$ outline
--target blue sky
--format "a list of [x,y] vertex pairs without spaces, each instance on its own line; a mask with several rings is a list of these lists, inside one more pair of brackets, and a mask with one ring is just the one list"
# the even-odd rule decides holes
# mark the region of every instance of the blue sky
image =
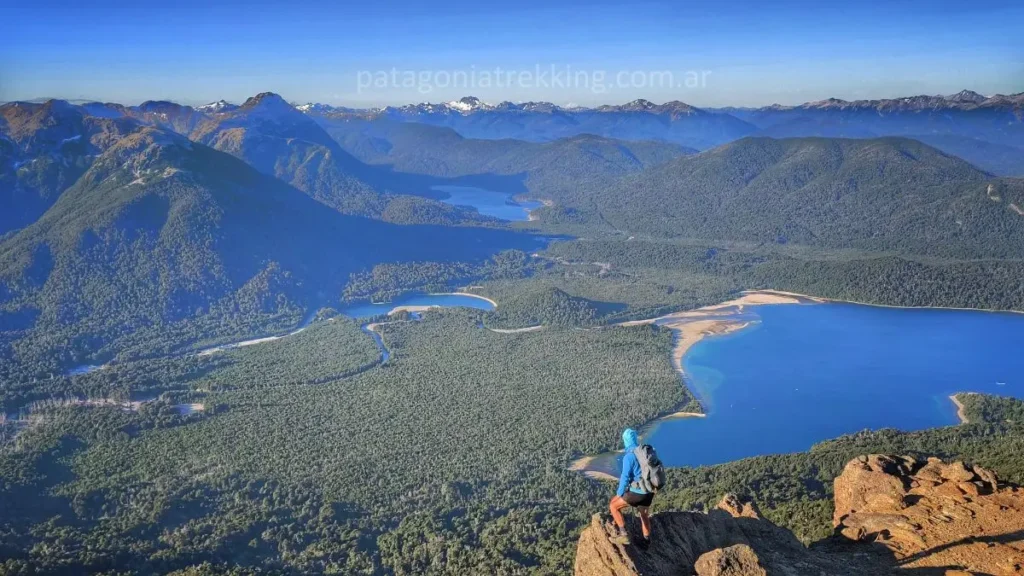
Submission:
[[1024,91],[1024,2],[877,1],[847,2],[744,0],[652,2],[571,2],[523,0],[508,2],[233,2],[39,1],[9,3],[0,26],[0,101],[48,97],[95,99],[133,104],[151,98],[195,104],[223,98],[237,103],[258,92],[272,90],[290,100],[359,106],[453,99],[470,93],[488,101],[548,100],[560,104],[619,103],[642,97],[658,102],[677,99],[701,106],[787,104],[833,97],[849,99],[957,92],[966,87],[986,94]]

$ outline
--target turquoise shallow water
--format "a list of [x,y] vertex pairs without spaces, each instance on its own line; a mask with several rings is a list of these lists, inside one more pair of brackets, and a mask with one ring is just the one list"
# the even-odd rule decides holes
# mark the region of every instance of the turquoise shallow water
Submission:
[[719,463],[756,455],[802,451],[820,441],[865,429],[894,428],[913,430],[957,424],[956,410],[949,398],[952,393],[974,391],[1024,398],[1024,358],[1020,346],[1024,339],[1024,315],[951,310],[882,308],[849,304],[759,306],[751,308],[760,322],[737,333],[706,339],[692,347],[684,359],[687,383],[701,400],[709,417],[662,422],[646,436],[669,466],[690,466]]
[[484,310],[493,310],[494,306],[488,301],[481,298],[459,294],[421,294],[399,298],[392,302],[381,304],[359,304],[345,308],[339,311],[344,315],[355,318],[365,318],[388,313],[398,306],[432,306],[455,307],[466,307]]
[[542,205],[540,202],[532,201],[515,202],[510,194],[472,187],[447,186],[434,186],[433,189],[449,194],[449,197],[441,201],[452,205],[473,207],[481,214],[509,221],[526,221],[529,217],[529,211]]

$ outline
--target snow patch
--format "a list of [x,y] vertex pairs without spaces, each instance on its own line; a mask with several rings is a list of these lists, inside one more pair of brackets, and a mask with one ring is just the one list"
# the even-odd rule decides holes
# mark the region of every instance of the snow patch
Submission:
[[197,110],[207,113],[219,113],[229,111],[238,107],[222,99],[215,102],[196,107]]

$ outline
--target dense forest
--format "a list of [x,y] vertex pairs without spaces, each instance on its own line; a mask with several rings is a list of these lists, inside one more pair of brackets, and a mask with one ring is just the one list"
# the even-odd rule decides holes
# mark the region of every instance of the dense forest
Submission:
[[102,155],[42,218],[0,244],[0,350],[4,351],[0,375],[15,381],[45,378],[87,360],[106,361],[129,350],[154,356],[190,346],[198,339],[235,336],[297,320],[305,309],[337,304],[349,276],[381,262],[432,261],[481,263],[505,248],[529,249],[539,243],[529,234],[484,227],[398,225],[340,214],[276,179],[265,176],[235,158],[164,131],[148,128],[125,138]]
[[[721,301],[722,295],[746,289],[778,289],[833,299],[901,306],[935,306],[1006,310],[1024,310],[1024,262],[1014,259],[953,260],[847,250],[825,250],[796,246],[768,246],[733,243],[710,244],[697,242],[635,239],[628,242],[617,240],[584,240],[554,243],[546,253],[567,263],[605,263],[604,275],[597,266],[560,266],[544,277],[548,282],[575,287],[568,292],[593,299],[626,302],[629,317],[650,314],[656,305],[689,307]],[[689,302],[680,301],[680,290],[697,296]]]
[[[392,356],[386,365],[367,371],[358,368],[379,358],[368,336],[346,361],[323,355],[359,332],[353,323],[327,320],[292,338],[210,356],[208,369],[188,380],[189,394],[167,394],[133,412],[117,406],[42,406],[25,421],[6,423],[19,428],[2,452],[5,544],[9,568],[31,565],[58,572],[131,567],[140,573],[181,568],[204,561],[277,570],[408,574],[430,572],[561,573],[571,561],[571,538],[602,490],[564,467],[578,453],[612,448],[623,425],[645,421],[691,400],[669,363],[670,333],[651,327],[593,331],[553,330],[522,334],[497,334],[479,326],[480,315],[453,311],[429,313],[421,322],[396,321],[379,328]],[[209,408],[199,415],[166,417],[166,407],[186,397]],[[15,505],[29,497],[46,501],[44,508]]]
[[685,156],[596,186],[584,180],[573,192],[552,198],[559,204],[576,210],[592,225],[604,225],[631,235],[761,243],[792,244],[830,248],[850,248],[958,258],[1019,258],[1024,236],[1020,222],[1024,186],[1019,179],[995,179],[961,159],[948,156],[915,140],[892,138],[868,140],[746,138],[694,156]]
[[[153,573],[204,565],[207,573],[261,570],[274,573],[451,574],[562,574],[570,567],[576,531],[603,507],[611,488],[565,470],[575,456],[614,448],[622,426],[638,424],[691,400],[669,364],[670,333],[651,326],[589,330],[557,329],[502,335],[480,327],[481,312],[439,311],[426,314],[421,321],[395,320],[379,327],[392,356],[386,365],[365,370],[379,359],[374,345],[351,321],[324,318],[292,338],[204,357],[205,368],[187,378],[188,390],[170,390],[134,409],[118,406],[40,405],[30,416],[2,424],[7,438],[0,456],[0,504],[7,512],[0,525],[4,571]],[[898,452],[962,458],[993,468],[1008,481],[1024,480],[1019,454],[1024,445],[1021,401],[962,395],[971,424],[922,432],[870,431],[820,444],[805,454],[760,457],[712,467],[670,470],[670,487],[656,502],[657,509],[701,508],[730,490],[754,497],[769,517],[811,541],[829,531],[831,479],[852,456],[868,452]],[[174,407],[181,402],[201,402],[203,412],[184,415]],[[136,394],[161,378],[139,370]],[[330,354],[336,346],[355,347],[344,359]]]

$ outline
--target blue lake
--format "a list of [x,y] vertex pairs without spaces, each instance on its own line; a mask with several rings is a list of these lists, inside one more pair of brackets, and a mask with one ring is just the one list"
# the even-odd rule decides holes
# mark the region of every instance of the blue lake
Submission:
[[542,203],[534,201],[526,201],[518,202],[513,199],[511,194],[472,187],[442,185],[432,187],[433,190],[446,193],[450,196],[442,201],[448,204],[458,206],[468,206],[474,208],[481,214],[509,221],[525,221],[529,219],[529,211],[542,206]]
[[365,318],[389,313],[399,306],[428,306],[451,307],[466,307],[484,310],[494,310],[494,305],[489,301],[482,298],[461,294],[420,294],[399,298],[389,303],[375,304],[358,304],[339,310],[342,314],[354,318]]
[[736,333],[705,339],[691,348],[683,360],[688,386],[698,395],[709,416],[663,421],[646,434],[645,439],[655,445],[662,459],[670,466],[692,466],[719,463],[756,455],[802,451],[823,440],[866,429],[894,428],[912,430],[957,424],[956,408],[948,397],[957,392],[981,392],[1024,398],[1024,358],[1020,346],[1024,339],[1024,315],[950,310],[882,308],[849,304],[832,303],[812,305],[772,305],[747,308],[760,322]]

